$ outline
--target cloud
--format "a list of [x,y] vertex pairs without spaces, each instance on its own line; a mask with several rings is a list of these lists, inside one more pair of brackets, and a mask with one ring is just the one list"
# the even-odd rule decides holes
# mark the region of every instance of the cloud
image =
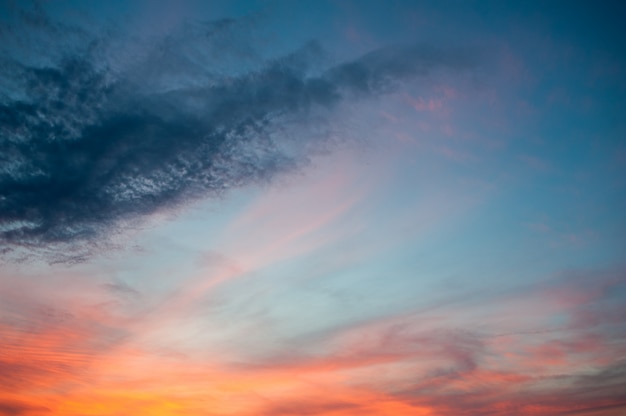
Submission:
[[93,36],[83,48],[71,47],[76,41],[63,39],[73,33],[69,28],[41,23],[49,32],[52,26],[60,48],[68,45],[69,52],[57,59],[25,63],[11,47],[3,49],[3,61],[13,87],[0,100],[0,245],[3,252],[18,253],[40,252],[57,261],[80,261],[100,249],[107,237],[124,232],[152,214],[178,209],[198,199],[218,196],[228,189],[269,181],[278,174],[298,168],[327,138],[318,132],[320,124],[329,123],[329,111],[344,101],[389,91],[396,83],[418,76],[425,76],[435,68],[464,69],[473,65],[467,54],[423,46],[385,47],[355,60],[316,72],[311,69],[320,53],[319,47],[312,43],[291,54],[253,64],[249,58],[236,75],[215,75],[202,57],[193,54],[217,40],[228,56],[228,39],[232,39],[233,50],[241,51],[241,38],[227,35],[217,36],[216,32],[234,32],[236,21],[197,25],[205,31],[186,29],[164,38],[138,58],[126,65],[111,58],[111,45],[119,45],[120,39]]
[[[328,377],[331,383],[341,384],[331,377],[336,376],[354,389],[345,395],[361,406],[368,406],[378,400],[400,403],[415,409],[431,409],[429,414],[504,415],[603,414],[620,414],[626,404],[620,388],[624,380],[623,361],[619,349],[624,337],[624,325],[600,315],[599,320],[583,326],[569,322],[583,309],[612,310],[623,285],[623,269],[614,270],[568,271],[557,275],[548,282],[536,282],[524,290],[486,295],[469,304],[466,299],[450,303],[433,302],[435,307],[338,326],[329,330],[290,340],[283,349],[270,356],[258,358],[247,366],[248,371],[276,371],[292,372],[302,377]],[[525,332],[527,321],[515,317],[531,309],[539,312],[541,318],[532,317],[535,332]],[[369,391],[373,397],[355,399],[355,392]],[[351,411],[347,408],[344,414],[364,414],[363,409]],[[557,358],[545,353],[556,349]],[[484,312],[485,303],[492,308]]]
[[[0,359],[0,384],[5,392],[10,392],[53,385],[61,379],[67,382],[77,382],[82,379],[82,374],[97,357],[123,340],[127,334],[123,329],[117,328],[103,320],[109,317],[93,316],[94,312],[86,308],[78,308],[74,305],[71,313],[52,307],[27,308],[21,307],[11,314],[1,310],[6,319],[0,323],[0,331],[3,337],[3,353]],[[88,317],[78,318],[74,313],[81,313]]]
[[0,400],[0,415],[8,416],[25,415],[30,415],[49,414],[49,410],[45,407],[37,406],[33,406],[26,403],[19,402],[13,401],[6,401]]
[[[0,276],[0,332],[3,336],[3,353],[0,357],[0,403],[26,403],[48,408],[55,414],[85,414],[98,405],[112,414],[132,410],[135,415],[167,408],[190,414],[205,414],[208,407],[218,414],[257,415],[304,414],[337,415],[388,414],[461,415],[517,415],[620,414],[626,403],[623,391],[626,369],[621,348],[625,337],[623,319],[572,325],[570,318],[593,305],[600,312],[620,302],[624,281],[622,268],[614,270],[567,271],[550,281],[531,284],[524,290],[485,293],[479,298],[430,299],[431,304],[408,311],[365,318],[286,338],[273,335],[278,322],[237,309],[237,314],[226,309],[172,308],[170,297],[142,292],[142,296],[130,296],[131,308],[125,307],[130,288],[124,282],[110,281],[108,277],[60,274],[36,278],[29,276]],[[240,299],[251,310],[259,310],[263,295]],[[516,317],[534,309],[542,318],[532,317],[534,332],[529,332],[526,320]],[[265,334],[270,333],[274,349],[263,349]],[[178,275],[176,293],[189,281]],[[233,345],[253,346],[254,354]],[[557,359],[550,355],[550,349],[557,351]]]
[[314,415],[327,414],[335,412],[345,413],[349,411],[358,411],[362,408],[360,405],[343,401],[329,401],[326,399],[321,399],[318,397],[290,402],[285,402],[268,406],[266,410],[261,411],[261,415],[273,416],[290,415],[298,414],[299,415]]

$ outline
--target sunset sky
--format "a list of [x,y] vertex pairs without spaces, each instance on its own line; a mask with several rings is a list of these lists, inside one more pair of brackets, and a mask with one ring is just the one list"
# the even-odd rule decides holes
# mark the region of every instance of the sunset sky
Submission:
[[321,1],[59,1],[0,1],[0,415],[5,416],[406,416],[626,415],[626,8],[618,1]]

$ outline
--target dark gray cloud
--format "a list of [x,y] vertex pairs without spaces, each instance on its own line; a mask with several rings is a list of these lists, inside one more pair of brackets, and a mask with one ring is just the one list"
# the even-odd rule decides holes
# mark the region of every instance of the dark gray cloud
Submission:
[[121,296],[127,297],[136,298],[140,296],[140,294],[137,290],[125,283],[120,281],[112,282],[103,284],[103,287],[108,290],[114,294]]
[[[120,40],[85,36],[85,48],[76,47],[72,36],[70,52],[57,59],[26,63],[12,55],[17,49],[3,49],[3,83],[10,86],[0,100],[0,246],[3,253],[44,253],[57,261],[79,260],[90,255],[110,235],[121,232],[152,213],[175,209],[200,198],[216,196],[228,189],[271,180],[275,175],[298,167],[325,137],[310,133],[342,101],[389,91],[397,83],[439,68],[461,70],[473,65],[468,54],[420,46],[391,47],[378,50],[363,57],[316,73],[309,70],[321,49],[312,43],[291,54],[253,65],[254,59],[248,60],[236,76],[228,76],[206,67],[204,76],[199,71],[207,62],[194,55],[205,42],[209,47],[216,38],[227,56],[229,34],[237,27],[233,20],[195,26],[205,30],[183,31],[158,43],[151,52],[125,66],[111,59],[111,45],[119,45]],[[63,46],[63,38],[78,31],[48,23],[43,15],[35,21]],[[238,36],[235,49],[241,54],[242,42]]]
[[312,398],[272,404],[259,412],[260,416],[276,416],[301,415],[305,416],[310,415],[318,415],[330,412],[353,411],[361,409],[362,405],[339,400],[335,400],[317,397],[310,397]]
[[0,415],[7,416],[30,415],[49,414],[50,410],[47,408],[39,406],[34,406],[24,402],[2,400],[0,403]]

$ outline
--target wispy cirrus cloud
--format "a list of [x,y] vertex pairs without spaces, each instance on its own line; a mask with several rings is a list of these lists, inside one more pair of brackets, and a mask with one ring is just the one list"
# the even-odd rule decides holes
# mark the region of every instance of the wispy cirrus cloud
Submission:
[[[579,312],[589,309],[608,313],[620,305],[615,293],[624,289],[623,269],[604,271],[567,272],[546,282],[532,285],[525,290],[487,294],[480,298],[437,301],[422,308],[358,320],[317,331],[309,331],[294,337],[273,338],[274,348],[263,354],[240,348],[220,349],[209,343],[198,343],[199,332],[223,313],[217,310],[208,316],[205,309],[171,309],[154,323],[154,299],[147,296],[127,298],[126,293],[80,277],[50,276],[45,286],[33,281],[1,278],[4,348],[0,363],[3,389],[0,400],[12,407],[24,402],[33,407],[19,410],[28,415],[50,409],[51,414],[98,414],[98,406],[106,406],[108,414],[130,409],[143,414],[159,408],[204,415],[208,405],[215,415],[283,415],[304,408],[321,415],[386,415],[392,413],[435,415],[491,415],[618,414],[626,406],[622,391],[625,373],[620,354],[625,335],[622,321],[577,321]],[[257,344],[274,324],[260,316],[249,315],[247,337],[231,332],[236,341]],[[61,298],[70,286],[84,295],[71,303]],[[537,309],[543,318],[516,319],[522,310]],[[44,294],[57,290],[56,302]],[[124,302],[139,304],[134,308],[122,308]],[[481,310],[485,302],[490,304],[489,310]]]
[[35,406],[31,405],[26,402],[23,402],[7,400],[8,401],[0,401],[0,414],[7,416],[34,415],[43,415],[50,414],[50,409],[42,406]]

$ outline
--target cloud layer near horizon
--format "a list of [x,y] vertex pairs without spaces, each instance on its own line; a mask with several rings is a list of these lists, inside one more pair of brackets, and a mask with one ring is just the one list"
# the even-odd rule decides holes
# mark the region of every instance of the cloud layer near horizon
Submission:
[[[268,415],[312,414],[333,416],[406,414],[417,415],[619,415],[626,403],[622,387],[626,379],[626,365],[620,352],[626,336],[621,318],[625,310],[619,296],[626,284],[624,267],[613,270],[566,271],[540,284],[527,285],[517,290],[427,303],[422,307],[364,319],[351,320],[299,336],[279,337],[266,309],[232,323],[246,314],[240,308],[236,314],[218,309],[206,314],[206,298],[186,299],[185,308],[172,308],[169,295],[155,304],[149,292],[129,294],[95,277],[58,275],[36,280],[0,277],[3,349],[0,359],[0,414],[47,415],[111,415],[125,412],[165,414]],[[228,325],[233,327],[225,334],[234,344],[229,348],[205,341],[212,328]],[[267,333],[273,334],[271,353],[261,354],[249,347],[262,342]],[[171,297],[182,297],[189,282],[182,276]],[[190,321],[194,321],[195,336],[183,336]],[[264,303],[258,297],[250,301],[258,307]],[[520,316],[519,310],[533,311]]]
[[[444,50],[421,45],[382,48],[351,61],[315,71],[310,68],[319,66],[320,48],[312,42],[285,56],[248,64],[237,75],[216,76],[212,68],[192,63],[196,56],[183,56],[189,50],[210,49],[220,34],[219,47],[227,51],[241,46],[241,39],[232,32],[241,29],[234,20],[188,25],[184,29],[155,43],[154,50],[123,68],[104,53],[113,42],[106,38],[90,37],[81,45],[71,39],[76,30],[55,26],[41,16],[37,25],[55,33],[58,49],[66,45],[69,52],[55,59],[26,64],[10,56],[11,48],[5,48],[4,64],[5,84],[17,86],[4,95],[0,104],[0,241],[3,251],[44,251],[54,258],[76,260],[88,254],[102,239],[152,214],[177,208],[191,201],[217,195],[228,189],[270,180],[275,175],[298,167],[330,137],[321,132],[329,120],[329,112],[343,102],[391,91],[396,83],[426,76],[438,69],[461,71],[472,67],[472,58],[466,51]],[[81,250],[71,254],[77,243],[81,243]],[[154,52],[160,56],[155,65]]]

